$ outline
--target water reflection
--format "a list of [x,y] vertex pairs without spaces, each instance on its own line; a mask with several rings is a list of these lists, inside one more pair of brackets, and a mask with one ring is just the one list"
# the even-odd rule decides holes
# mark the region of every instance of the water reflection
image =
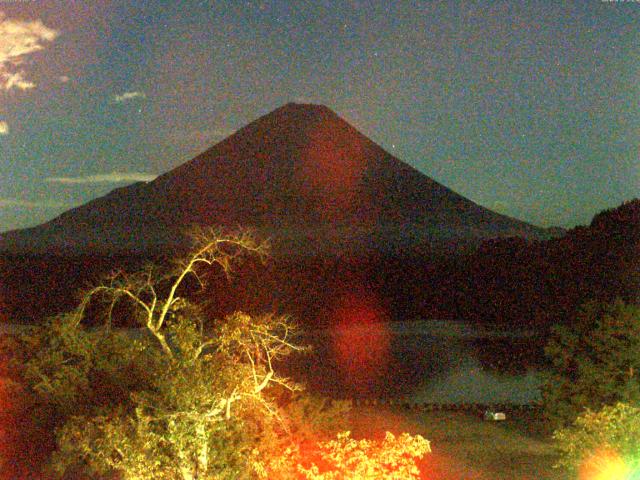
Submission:
[[[313,352],[305,357],[292,359],[286,367],[290,374],[306,383],[311,391],[339,398],[401,398],[411,402],[440,403],[502,403],[529,404],[540,400],[540,382],[539,366],[535,361],[540,352],[539,338],[531,332],[505,332],[485,326],[478,328],[464,322],[404,322],[385,329],[374,328],[370,325],[356,325],[338,330],[325,329],[305,333],[302,341],[313,346]],[[354,345],[358,352],[350,359],[348,371],[357,373],[344,376],[345,347],[336,354],[335,344]],[[377,356],[379,348],[375,348],[378,341],[385,344],[385,355]],[[359,371],[367,372],[367,381],[364,385]],[[370,355],[362,355],[363,347]]]

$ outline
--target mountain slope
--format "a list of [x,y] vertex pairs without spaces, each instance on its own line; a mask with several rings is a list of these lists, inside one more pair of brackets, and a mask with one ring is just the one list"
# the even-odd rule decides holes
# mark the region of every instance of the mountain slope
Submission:
[[254,227],[273,238],[277,250],[324,249],[332,250],[393,249],[444,241],[457,241],[514,235],[538,238],[545,236],[544,231],[528,224],[487,210],[441,185],[391,155],[324,106],[287,104],[254,121],[192,160],[160,176],[150,183],[139,183],[115,190],[107,195],[68,211],[49,222],[33,228],[8,232],[0,236],[0,251],[42,251],[143,250],[177,242],[186,227],[192,224]]

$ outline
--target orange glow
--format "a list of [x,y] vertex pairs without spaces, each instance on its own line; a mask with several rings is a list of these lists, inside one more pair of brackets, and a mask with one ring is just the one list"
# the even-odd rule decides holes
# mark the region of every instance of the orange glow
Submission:
[[22,410],[22,397],[19,397],[20,393],[9,385],[7,374],[7,364],[6,359],[0,358],[0,480],[11,480],[19,478],[35,478],[27,474],[27,468],[30,464],[29,462],[38,458],[37,449],[43,445],[38,442],[28,438],[31,431],[31,425],[26,425],[23,421],[27,418],[26,411]]
[[334,326],[332,332],[332,346],[336,361],[346,384],[354,386],[359,390],[364,390],[366,386],[386,373],[386,366],[390,358],[390,347],[391,335],[386,324],[386,315],[375,299],[371,295],[363,294],[348,294],[339,303],[334,314]]
[[579,470],[578,480],[631,480],[636,477],[631,477],[632,470],[623,459],[616,451],[609,449],[596,450],[594,454],[584,461]]
[[[6,379],[3,375],[3,366],[0,364],[0,471],[6,470],[6,466],[1,464],[7,460],[3,460],[12,457],[11,446],[8,436],[9,423],[11,420],[9,416],[12,409],[11,406],[6,386]],[[4,478],[1,474],[0,478]]]

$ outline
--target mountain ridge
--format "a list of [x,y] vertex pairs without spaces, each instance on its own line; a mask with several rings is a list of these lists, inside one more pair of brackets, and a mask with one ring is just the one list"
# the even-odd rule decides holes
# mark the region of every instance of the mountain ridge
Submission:
[[353,250],[410,247],[424,243],[517,235],[536,239],[547,237],[546,230],[491,211],[463,197],[393,156],[345,121],[329,108],[321,105],[288,103],[253,121],[192,159],[146,183],[140,182],[115,189],[103,196],[67,211],[50,221],[32,228],[0,234],[0,251],[42,251],[143,250],[180,242],[184,229],[191,224],[252,227],[275,238],[276,249],[283,250],[316,248],[321,245],[331,250]]

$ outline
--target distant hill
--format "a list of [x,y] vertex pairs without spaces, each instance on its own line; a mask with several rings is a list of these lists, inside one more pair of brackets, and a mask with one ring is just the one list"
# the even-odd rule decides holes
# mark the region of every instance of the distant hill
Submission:
[[473,253],[450,258],[425,279],[426,293],[415,308],[422,316],[439,318],[463,318],[470,320],[499,322],[506,325],[537,326],[541,327],[571,321],[578,306],[590,300],[609,302],[619,297],[627,302],[640,303],[640,199],[635,199],[595,215],[590,225],[576,227],[568,231],[564,236],[546,241],[527,241],[515,238],[489,240]]
[[293,254],[314,254],[323,252],[401,251],[409,247],[455,242],[466,243],[500,236],[520,236],[536,239],[549,237],[548,231],[488,210],[457,194],[391,155],[324,106],[287,104],[256,120],[190,161],[160,176],[152,182],[126,186],[64,213],[52,220],[36,227],[0,234],[0,251],[11,253],[72,253],[134,251],[140,252],[178,243],[186,227],[192,224],[253,227],[273,240],[277,251]]

